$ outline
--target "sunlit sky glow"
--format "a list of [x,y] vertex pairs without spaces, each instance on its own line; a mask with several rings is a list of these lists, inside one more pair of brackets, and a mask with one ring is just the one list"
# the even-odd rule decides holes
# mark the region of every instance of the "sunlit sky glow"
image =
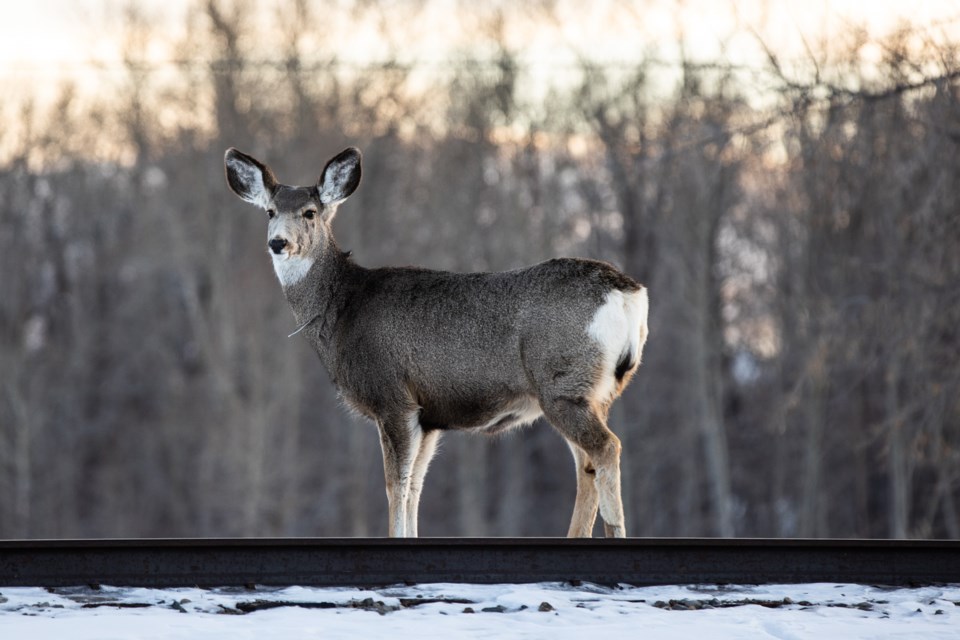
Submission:
[[[804,57],[806,43],[815,49],[858,26],[877,38],[908,22],[940,36],[960,36],[960,4],[955,0],[870,0],[646,0],[557,0],[552,13],[535,7],[538,3],[498,2],[505,16],[504,37],[526,63],[554,69],[576,64],[581,56],[601,61],[631,62],[650,52],[666,60],[677,57],[682,42],[684,54],[695,60],[725,60],[738,65],[760,66],[766,61],[754,33],[785,59]],[[0,30],[0,80],[8,97],[53,95],[64,79],[82,89],[96,86],[96,80],[122,60],[124,7],[134,5],[147,16],[152,29],[149,48],[141,54],[148,62],[159,63],[171,57],[185,27],[190,0],[143,0],[137,3],[97,0],[37,0],[7,4]],[[350,0],[322,3],[324,25],[330,32],[324,36],[322,56],[335,49],[340,59],[362,64],[398,55],[408,61],[440,62],[454,55],[481,57],[490,51],[486,36],[464,17],[463,5],[453,0],[428,0],[416,20],[397,20],[391,25],[393,44],[382,37],[376,24],[351,25]],[[283,2],[253,3],[258,9],[275,16]],[[330,5],[345,7],[334,16]],[[269,50],[255,54],[269,58]],[[404,3],[393,3],[389,7],[404,7]]]

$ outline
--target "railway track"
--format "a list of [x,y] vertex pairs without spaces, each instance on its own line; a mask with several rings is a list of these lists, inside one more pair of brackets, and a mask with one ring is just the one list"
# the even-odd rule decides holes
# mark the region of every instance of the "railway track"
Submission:
[[565,581],[643,586],[670,584],[755,584],[832,582],[903,586],[960,583],[960,541],[749,539],[674,539],[578,540],[538,538],[304,539],[154,539],[0,540],[0,586],[58,587],[99,584],[130,587],[319,586],[371,587],[402,583],[523,583]]

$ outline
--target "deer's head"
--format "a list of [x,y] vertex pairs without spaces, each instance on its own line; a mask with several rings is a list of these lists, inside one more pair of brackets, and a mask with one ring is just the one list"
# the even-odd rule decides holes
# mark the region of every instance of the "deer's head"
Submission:
[[352,194],[359,184],[361,176],[361,155],[358,149],[350,147],[333,157],[326,165],[316,185],[308,187],[295,187],[280,184],[269,167],[252,157],[233,148],[227,149],[224,160],[228,185],[240,198],[265,210],[268,216],[267,247],[278,276],[284,286],[295,283],[305,275],[320,253],[332,245],[331,223],[339,204]]

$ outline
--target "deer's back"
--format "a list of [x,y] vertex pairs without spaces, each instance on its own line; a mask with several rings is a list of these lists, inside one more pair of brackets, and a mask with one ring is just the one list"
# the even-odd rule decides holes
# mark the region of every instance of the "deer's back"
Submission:
[[372,417],[410,409],[409,402],[422,408],[421,422],[442,427],[474,427],[488,424],[513,405],[524,405],[524,398],[536,398],[538,391],[533,370],[565,372],[595,360],[599,350],[585,330],[610,290],[636,291],[640,285],[604,262],[559,258],[527,268],[507,272],[462,274],[413,268],[366,270],[336,323],[334,379],[351,405]]

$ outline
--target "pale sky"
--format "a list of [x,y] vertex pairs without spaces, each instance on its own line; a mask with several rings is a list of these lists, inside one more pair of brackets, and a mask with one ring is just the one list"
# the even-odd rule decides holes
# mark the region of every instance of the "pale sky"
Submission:
[[[797,45],[799,34],[814,42],[846,28],[849,24],[864,24],[877,35],[889,30],[900,21],[910,21],[919,25],[952,22],[954,30],[960,17],[960,0],[690,0],[601,0],[583,1],[559,0],[557,15],[565,37],[574,42],[592,42],[589,48],[614,49],[628,44],[616,37],[624,35],[611,20],[634,31],[641,22],[641,34],[647,39],[675,39],[678,28],[683,28],[693,48],[699,43],[707,49],[739,25],[752,27],[770,37],[774,45],[789,48]],[[126,3],[119,0],[31,0],[5,3],[0,31],[0,64],[5,72],[19,64],[30,66],[69,64],[92,59],[109,59],[116,56],[119,43],[117,14]],[[145,10],[159,30],[174,31],[181,27],[189,0],[141,0],[135,4]],[[450,0],[431,0],[428,5],[437,15],[436,22],[441,26],[445,15],[457,12]],[[511,8],[504,11],[509,17],[522,12],[531,22],[537,19],[532,11],[515,11]],[[500,3],[506,7],[523,7],[524,3]],[[545,38],[534,36],[531,44],[541,44]]]
[[[681,31],[688,56],[715,60],[725,42],[724,58],[738,64],[761,65],[764,61],[750,30],[759,33],[768,44],[786,57],[803,57],[803,39],[815,46],[848,30],[851,25],[865,25],[877,37],[906,21],[960,36],[960,0],[594,0],[558,0],[552,17],[528,8],[534,4],[498,1],[507,17],[507,41],[521,51],[528,61],[561,64],[576,62],[575,48],[581,54],[622,61],[636,60],[643,51],[657,50],[665,57],[675,54]],[[83,88],[85,75],[96,75],[89,62],[113,63],[119,60],[121,46],[120,11],[131,3],[120,0],[7,0],[0,26],[0,77],[9,88],[10,80],[23,92],[41,92],[68,76]],[[463,41],[470,28],[458,22],[461,13],[453,0],[428,0],[426,13],[408,24],[401,20],[393,28],[411,40],[401,51],[412,59],[442,60],[456,49],[469,51],[473,43]],[[175,42],[183,28],[188,0],[142,0],[136,4],[146,12],[159,37],[147,57],[159,61],[170,55],[164,43]],[[363,62],[387,54],[372,24],[348,34],[343,26],[349,17],[323,16],[341,27],[329,36],[338,43],[344,59]],[[276,13],[281,2],[255,4]],[[325,13],[336,3],[324,2]],[[395,0],[390,6],[404,6]]]

